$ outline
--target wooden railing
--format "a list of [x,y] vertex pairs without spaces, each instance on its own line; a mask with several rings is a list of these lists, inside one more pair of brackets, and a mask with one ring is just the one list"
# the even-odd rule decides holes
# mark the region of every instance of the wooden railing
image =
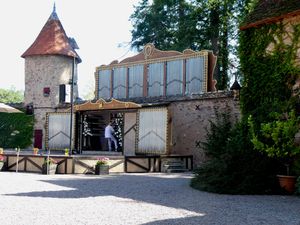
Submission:
[[193,168],[193,156],[191,155],[179,156],[162,156],[156,155],[152,156],[148,156],[144,155],[146,156],[125,156],[124,165],[124,171],[127,173],[139,173],[158,172],[162,172],[162,162],[165,160],[178,159],[184,163],[184,168],[192,172]]
[[[113,159],[110,165],[111,170],[115,169],[115,172],[138,173],[160,172],[164,172],[164,163],[173,159],[181,161],[185,169],[191,171],[193,170],[193,155],[175,156],[163,156],[157,155],[147,156],[141,155],[139,156],[126,156]],[[58,166],[57,173],[62,174],[87,173],[94,174],[94,165],[98,157],[79,157],[59,155],[55,156],[52,155],[51,158],[57,161]],[[45,159],[49,156],[45,155],[36,155],[20,154],[17,158],[17,154],[5,154],[6,159],[5,164],[5,170],[9,171],[30,172],[38,173],[42,173],[42,166]],[[78,171],[82,170],[83,172]]]
[[[41,173],[42,171],[42,166],[44,162],[44,161],[49,156],[45,155],[32,155],[20,154],[18,157],[17,154],[5,154],[6,159],[5,164],[6,170],[9,171],[15,171],[17,170],[21,172],[34,172]],[[58,173],[63,174],[72,173],[72,171],[68,168],[72,163],[72,158],[68,156],[50,156],[50,158],[56,161],[58,166],[57,174]],[[17,167],[18,164],[18,169]]]

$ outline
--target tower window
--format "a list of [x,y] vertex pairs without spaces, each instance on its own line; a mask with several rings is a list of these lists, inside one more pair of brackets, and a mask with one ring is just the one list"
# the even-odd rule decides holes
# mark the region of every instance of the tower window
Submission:
[[43,89],[43,93],[44,97],[48,97],[50,94],[50,87],[44,87]]
[[70,99],[71,95],[70,94],[71,90],[71,86],[67,84],[63,84],[59,85],[59,103],[70,103]]

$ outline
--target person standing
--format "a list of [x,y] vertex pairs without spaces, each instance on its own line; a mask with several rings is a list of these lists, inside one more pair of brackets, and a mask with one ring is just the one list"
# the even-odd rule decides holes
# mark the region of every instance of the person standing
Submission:
[[114,142],[115,150],[116,152],[118,148],[117,141],[114,135],[115,132],[112,126],[111,127],[111,122],[109,122],[107,126],[105,128],[105,137],[108,141],[109,152],[110,151],[112,151],[112,142]]

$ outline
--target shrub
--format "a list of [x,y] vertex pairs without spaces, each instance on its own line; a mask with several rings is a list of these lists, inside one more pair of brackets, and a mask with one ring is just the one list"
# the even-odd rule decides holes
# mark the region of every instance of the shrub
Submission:
[[[282,115],[277,115],[273,121],[266,123],[261,123],[261,129],[256,133],[254,129],[254,125],[251,115],[249,118],[248,122],[250,126],[251,140],[253,144],[255,149],[261,152],[266,154],[269,158],[275,158],[281,161],[287,168],[286,175],[290,175],[290,164],[292,164],[296,157],[300,152],[300,147],[295,144],[295,136],[299,129],[299,117],[296,117],[295,112],[291,111],[290,113]],[[260,135],[256,134],[259,133]]]
[[298,177],[296,184],[296,189],[295,194],[300,195],[300,177]]
[[33,116],[29,116],[24,114],[25,113],[0,113],[0,146],[4,148],[14,148],[18,147],[23,148],[30,146],[32,144],[33,130]]
[[[272,160],[258,152],[253,151],[253,147],[248,134],[248,127],[246,121],[242,121],[233,126],[232,124],[227,130],[224,130],[224,125],[228,123],[228,116],[222,115],[217,115],[217,119],[215,123],[212,123],[211,129],[207,135],[207,142],[203,144],[205,153],[210,156],[210,159],[202,166],[195,171],[195,177],[192,179],[191,186],[200,190],[218,193],[237,194],[257,194],[274,193],[278,188],[275,176],[274,168],[276,168],[277,162]],[[222,142],[219,141],[219,136],[223,133]]]

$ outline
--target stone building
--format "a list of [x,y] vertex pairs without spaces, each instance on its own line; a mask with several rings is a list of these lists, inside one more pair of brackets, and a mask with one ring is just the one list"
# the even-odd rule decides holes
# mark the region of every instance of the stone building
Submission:
[[81,61],[80,57],[75,51],[78,47],[74,39],[68,37],[56,13],[55,7],[54,5],[53,11],[46,23],[33,43],[23,54],[22,56],[25,60],[25,97],[24,102],[26,107],[32,109],[35,117],[34,134],[34,146],[40,148],[45,148],[45,135],[46,113],[59,111],[61,107],[64,108],[66,104],[70,102],[72,81],[72,73],[73,75],[74,89],[73,87],[74,98],[78,97],[77,76],[77,66]]
[[[160,51],[151,44],[146,45],[142,51],[136,55],[125,59],[120,62],[114,61],[108,65],[103,65],[96,68],[95,75],[95,100],[75,105],[73,110],[74,114],[73,132],[70,131],[70,108],[68,104],[68,91],[73,72],[74,78],[74,97],[78,96],[77,85],[77,65],[82,61],[75,50],[77,46],[75,40],[68,38],[57,16],[54,8],[53,12],[32,46],[21,56],[25,58],[25,104],[33,107],[36,120],[35,127],[35,146],[53,150],[60,150],[68,147],[72,139],[72,146],[79,154],[110,155],[111,168],[119,168],[114,171],[138,172],[161,171],[163,158],[179,157],[179,159],[189,159],[191,155],[195,166],[199,165],[206,160],[205,156],[200,143],[205,141],[210,122],[216,118],[216,112],[230,112],[234,121],[240,117],[239,103],[230,91],[219,91],[215,89],[216,82],[213,77],[216,60],[216,56],[210,51],[195,52],[191,50],[186,50],[182,52],[172,51]],[[300,23],[300,11],[299,0],[262,0],[241,27],[241,31],[268,23],[284,22],[287,33],[293,32],[293,25]],[[108,152],[104,132],[105,125],[113,120],[119,147],[117,152]],[[89,171],[92,165],[88,158],[82,156],[85,160],[75,166],[80,167],[80,171]],[[191,163],[186,161],[187,167],[191,170]],[[284,41],[289,42],[289,34]],[[271,44],[267,49],[272,50]],[[300,49],[298,55],[300,60]]]
[[[193,157],[193,161],[196,166],[207,160],[200,143],[206,140],[206,136],[211,120],[216,119],[216,112],[229,112],[234,120],[238,120],[240,115],[238,102],[234,98],[231,91],[217,91],[215,87],[216,82],[213,78],[216,58],[211,51],[205,51],[195,52],[189,49],[183,52],[171,51],[160,51],[151,44],[147,44],[143,51],[136,55],[125,59],[120,62],[114,61],[110,64],[97,67],[95,73],[95,100],[81,104],[76,104],[74,110],[76,114],[76,126],[74,134],[74,148],[80,153],[109,154],[104,135],[104,128],[109,121],[113,121],[118,140],[119,150],[112,155],[126,158],[130,157],[130,163],[132,171],[138,171],[142,172],[154,166],[156,157]],[[62,139],[50,140],[46,145],[52,149],[60,149],[68,145],[68,139],[60,134],[69,132],[63,128],[67,125],[60,124],[61,128],[53,132],[54,127],[49,123],[49,137],[56,136]],[[47,118],[61,121],[65,114],[51,113]]]
[[[35,120],[34,146],[54,151],[72,147],[78,154],[109,155],[118,160],[117,164],[124,163],[124,170],[138,171],[142,172],[151,170],[160,171],[162,167],[157,162],[162,162],[160,157],[182,157],[193,161],[186,161],[187,167],[191,168],[192,162],[197,165],[205,161],[205,156],[199,144],[205,140],[210,121],[215,119],[217,111],[229,111],[235,120],[239,117],[239,104],[233,97],[231,91],[217,91],[213,75],[217,57],[210,51],[195,52],[191,50],[186,50],[182,52],[172,51],[160,51],[151,44],[146,45],[143,51],[134,56],[125,59],[120,62],[114,61],[110,64],[97,67],[95,73],[95,100],[76,104],[70,113],[70,87],[73,79],[74,89],[74,98],[78,97],[77,78],[77,65],[82,61],[74,49],[78,48],[75,41],[67,36],[58,18],[54,7],[53,11],[45,25],[34,42],[25,52],[22,56],[25,60],[25,106],[33,108]],[[118,151],[113,153],[108,152],[107,141],[104,137],[104,128],[109,121],[113,121],[118,141]]]

